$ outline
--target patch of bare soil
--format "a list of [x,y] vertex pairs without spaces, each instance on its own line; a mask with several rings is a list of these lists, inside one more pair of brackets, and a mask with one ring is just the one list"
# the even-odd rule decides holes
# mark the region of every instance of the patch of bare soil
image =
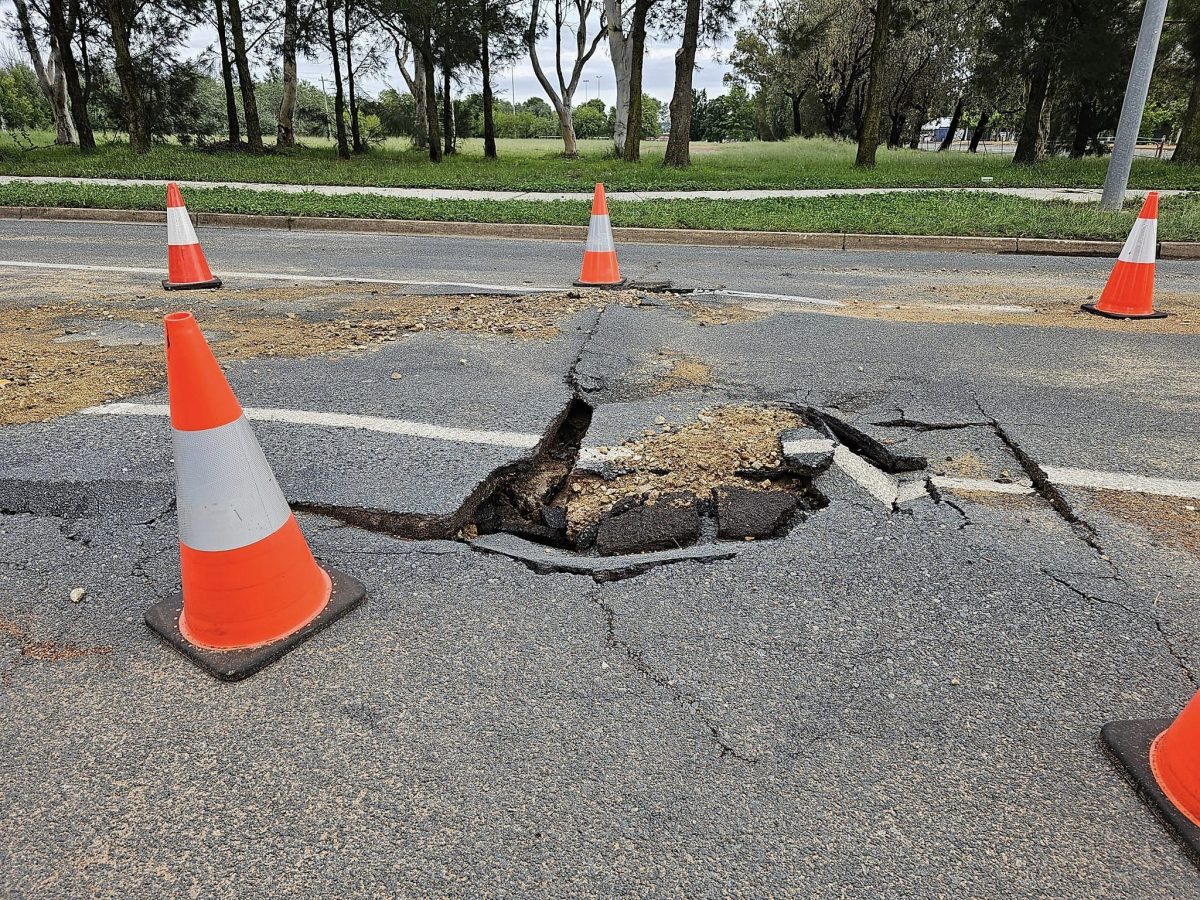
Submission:
[[137,391],[149,385],[162,372],[161,352],[152,347],[106,348],[80,344],[58,345],[52,341],[65,333],[57,320],[81,311],[73,307],[41,307],[30,309],[8,309],[0,318],[0,424],[11,425],[47,419]]
[[[70,283],[49,292],[63,301],[34,307],[9,304],[0,317],[0,426],[48,419],[147,389],[163,378],[162,350],[152,346],[103,347],[92,342],[54,343],[69,330],[64,323],[79,318],[145,323],[159,328],[163,312],[174,306],[193,306],[203,329],[225,335],[212,346],[219,358],[294,357],[368,350],[410,334],[440,330],[506,335],[515,339],[544,340],[556,336],[561,319],[606,303],[637,304],[636,292],[569,292],[520,296],[472,295],[416,296],[352,286],[288,286],[239,291],[222,290],[185,298],[163,297],[161,306],[132,305],[129,286],[101,280],[92,293]],[[278,312],[286,307],[336,309],[335,318],[303,318],[295,312]]]
[[647,429],[642,438],[625,441],[620,447],[630,455],[621,457],[622,473],[609,481],[594,475],[573,478],[565,494],[568,530],[572,536],[596,521],[619,500],[632,496],[644,496],[650,505],[662,496],[687,490],[699,497],[709,496],[713,488],[726,485],[772,487],[768,477],[757,482],[737,474],[738,470],[765,471],[777,470],[783,465],[779,436],[782,431],[805,426],[802,417],[783,408],[732,405],[703,410],[695,421],[680,425],[659,421],[654,429]]
[[940,474],[953,477],[979,479],[989,479],[991,476],[985,463],[978,455],[970,451],[966,451],[955,456],[946,458],[942,461],[934,464]]
[[686,299],[672,299],[671,304],[688,313],[689,317],[700,326],[722,326],[738,324],[760,320],[771,313],[744,305],[728,303],[702,303]]
[[1200,558],[1200,501],[1189,499],[1148,495],[1122,491],[1103,490],[1092,492],[1091,497],[1093,502],[1107,512],[1123,520],[1147,529],[1163,544],[1181,549]]
[[943,283],[918,291],[907,285],[889,286],[872,298],[849,298],[845,307],[820,311],[841,315],[909,322],[941,324],[998,324],[1034,327],[1061,327],[1126,331],[1132,328],[1156,334],[1200,334],[1200,293],[1161,291],[1155,296],[1155,309],[1169,313],[1167,318],[1132,321],[1114,320],[1088,313],[1079,308],[1082,303],[1095,301],[1102,285],[1090,293],[1077,288],[1035,284],[979,284]]
[[652,384],[652,393],[664,393],[691,388],[708,386],[711,382],[712,366],[697,357],[672,351],[659,351],[654,362],[656,372]]
[[521,339],[551,339],[559,333],[559,322],[590,307],[597,308],[610,304],[638,306],[639,294],[634,291],[573,291],[524,295],[502,295],[480,294],[437,296],[421,296],[372,290],[370,300],[361,300],[345,307],[345,314],[359,326],[385,333],[406,329],[415,331],[447,329],[459,331],[506,335]]

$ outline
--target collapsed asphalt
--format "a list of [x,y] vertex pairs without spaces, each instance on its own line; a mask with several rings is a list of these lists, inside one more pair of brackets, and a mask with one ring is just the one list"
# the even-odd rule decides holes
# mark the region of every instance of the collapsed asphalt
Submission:
[[[4,430],[4,515],[0,515],[0,664],[8,724],[0,739],[7,787],[0,837],[7,889],[15,896],[233,894],[783,894],[896,897],[1194,897],[1196,870],[1101,753],[1097,731],[1108,720],[1174,714],[1196,689],[1200,562],[1176,540],[1083,489],[1007,499],[947,494],[887,509],[835,467],[816,483],[830,504],[778,540],[741,544],[733,559],[672,563],[614,583],[533,567],[456,541],[410,540],[309,512],[299,517],[318,557],[367,583],[368,604],[256,677],[238,685],[217,684],[161,645],[141,623],[143,609],[179,585],[166,419],[71,416]],[[717,402],[791,401],[827,411],[928,466],[985,478],[1026,477],[1028,461],[1197,479],[1195,338],[1137,333],[889,323],[783,311],[749,322],[702,327],[676,308],[654,306],[578,316],[552,341],[522,342],[422,332],[374,351],[299,360],[259,359],[227,367],[245,405],[327,410],[541,434],[577,394],[596,410],[582,446],[616,445],[661,417],[677,422]],[[290,499],[376,508],[446,510],[521,451],[258,422],[257,430]],[[661,392],[645,377],[663,348],[705,361],[710,380]]]

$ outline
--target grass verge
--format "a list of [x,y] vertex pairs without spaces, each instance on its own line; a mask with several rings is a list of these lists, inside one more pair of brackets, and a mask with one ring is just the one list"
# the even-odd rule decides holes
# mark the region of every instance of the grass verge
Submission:
[[[1052,158],[1036,166],[1012,166],[1010,154],[881,150],[874,170],[854,168],[855,146],[849,142],[819,139],[719,144],[694,142],[691,167],[681,170],[662,166],[663,142],[645,142],[642,161],[633,165],[610,158],[607,141],[580,141],[580,159],[563,159],[560,142],[545,140],[501,140],[498,160],[484,159],[480,140],[463,140],[460,151],[437,166],[396,138],[346,162],[338,161],[330,147],[310,138],[311,146],[261,154],[160,144],[143,157],[131,153],[126,142],[104,142],[95,152],[83,155],[73,148],[51,146],[53,135],[39,134],[35,149],[21,149],[0,134],[0,174],[81,177],[140,178],[236,182],[394,186],[535,191],[590,191],[595,182],[604,182],[610,190],[978,186],[986,176],[997,186],[1099,187],[1104,180],[1108,160]],[[1200,182],[1200,168],[1139,157],[1133,168],[1131,188],[1195,188]]]
[[[610,210],[614,225],[631,227],[884,234],[1067,238],[1124,240],[1136,215],[1137,204],[1129,204],[1121,212],[1106,212],[1093,205],[974,193],[953,194],[908,192],[863,196],[729,201],[721,200],[651,201],[613,205]],[[581,201],[536,202],[459,200],[437,201],[352,194],[339,196],[221,188],[189,190],[186,198],[191,211],[261,214],[498,223],[587,225],[590,205]],[[0,205],[138,210],[163,210],[164,194],[157,187],[19,183],[0,185]],[[1200,241],[1200,197],[1165,197],[1160,206],[1159,237],[1164,240]]]

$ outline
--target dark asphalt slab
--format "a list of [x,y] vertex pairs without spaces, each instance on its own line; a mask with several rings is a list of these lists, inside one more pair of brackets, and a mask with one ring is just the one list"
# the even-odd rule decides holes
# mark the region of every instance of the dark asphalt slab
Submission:
[[[1094,492],[1064,488],[1074,526],[1040,496],[945,495],[888,509],[834,468],[816,484],[832,501],[781,538],[744,544],[732,560],[674,563],[619,582],[535,571],[520,561],[446,540],[407,541],[319,514],[298,515],[318,559],[365,582],[368,603],[245,683],[218,684],[166,647],[141,622],[146,608],[179,588],[168,420],[74,415],[0,431],[0,703],[7,727],[0,730],[0,858],[5,896],[690,896],[1179,898],[1200,895],[1197,870],[1099,749],[1099,728],[1109,720],[1174,715],[1199,687],[1200,569],[1181,503],[1135,514]],[[785,400],[816,406],[900,450],[941,462],[970,452],[990,478],[1019,464],[989,423],[993,417],[1035,462],[1199,479],[1196,338],[1077,330],[898,323],[783,309],[751,322],[701,326],[681,307],[608,307],[598,318],[581,314],[550,342],[425,332],[379,348],[297,360],[260,358],[226,366],[243,405],[380,416],[465,428],[543,433],[576,394],[596,408],[583,446],[614,445],[664,419],[683,422],[708,405]],[[290,500],[434,514],[451,508],[524,450],[260,421],[254,426]],[[476,265],[481,244],[509,248],[494,265],[514,279],[550,273],[578,247],[490,242],[214,231],[201,237],[244,270],[284,258],[441,278]],[[85,262],[144,266],[161,263],[160,229],[0,222],[0,258],[64,259],[66,239],[84,236]],[[757,290],[846,265],[852,255],[645,247],[707,280],[721,267]],[[836,273],[838,291],[911,281],[934,254],[858,254],[874,271]],[[968,257],[1000,279],[1041,264],[1070,278],[1104,261]],[[664,357],[703,361],[708,377],[664,389]],[[1192,284],[1196,269],[1179,263],[1171,275]]]
[[[53,518],[6,517],[0,536],[4,566],[7,665],[3,686],[9,726],[0,736],[8,779],[0,838],[10,896],[235,894],[360,896],[507,893],[527,896],[756,893],[898,897],[1183,897],[1194,892],[1196,871],[1102,755],[1096,733],[1106,719],[1170,712],[1194,689],[1156,632],[1145,599],[1111,588],[1130,611],[1082,598],[1029,566],[1063,528],[1044,536],[1004,512],[986,511],[969,527],[946,505],[907,517],[836,503],[785,542],[765,543],[717,565],[679,564],[604,587],[578,576],[538,576],[519,564],[442,542],[408,543],[302,516],[318,557],[365,580],[369,603],[259,676],[237,685],[217,684],[161,644],[140,622],[140,611],[175,581],[173,520],[120,529],[81,519],[67,538]],[[75,579],[86,579],[94,594],[78,606],[65,599]]]
[[594,338],[587,344],[579,369],[590,374],[587,397],[593,403],[624,402],[647,396],[643,374],[664,351],[702,359],[713,369],[709,384],[701,386],[706,399],[791,400],[830,409],[850,421],[870,424],[902,417],[927,424],[965,424],[996,419],[1039,463],[1194,480],[1200,477],[1200,340],[1191,335],[1152,335],[994,325],[932,325],[851,318],[807,312],[780,312],[755,322],[699,328],[680,310],[608,307]]

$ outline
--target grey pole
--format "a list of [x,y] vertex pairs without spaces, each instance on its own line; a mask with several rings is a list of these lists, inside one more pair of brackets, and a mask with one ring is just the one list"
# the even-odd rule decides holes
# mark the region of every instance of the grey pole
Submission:
[[1132,165],[1138,134],[1153,71],[1154,63],[1164,21],[1168,0],[1146,0],[1141,26],[1105,182],[1100,206],[1104,209],[1116,210],[1121,208]]

